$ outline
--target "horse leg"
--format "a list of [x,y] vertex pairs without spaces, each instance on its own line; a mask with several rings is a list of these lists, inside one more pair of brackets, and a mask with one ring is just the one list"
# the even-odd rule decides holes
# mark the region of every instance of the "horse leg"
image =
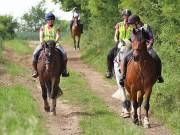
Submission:
[[143,91],[140,91],[136,94],[138,94],[137,100],[138,102],[138,106],[137,111],[138,117],[139,125],[142,125],[141,114],[141,105],[143,101],[143,97],[144,93]]
[[80,51],[80,36],[78,36],[78,42],[77,47]]
[[47,113],[48,112],[50,111],[50,107],[47,99],[47,91],[44,81],[40,81],[40,83],[42,91],[42,95],[44,102],[44,109]]
[[55,117],[56,113],[56,100],[59,94],[61,94],[59,90],[60,90],[59,86],[57,85],[59,85],[60,77],[56,77],[58,78],[54,77],[51,82],[51,100],[52,102],[50,110],[52,116],[53,114]]
[[150,128],[150,124],[148,116],[149,106],[150,108],[149,100],[150,102],[150,97],[152,89],[153,88],[148,88],[150,89],[146,89],[144,99],[144,106],[145,112],[144,123],[143,124],[144,128]]
[[138,120],[137,109],[138,105],[137,100],[137,93],[138,92],[134,91],[131,90],[132,95],[131,98],[132,105],[132,109],[133,113],[132,111],[132,117],[133,123],[138,125]]
[[74,42],[74,47],[76,51],[76,41],[75,37],[76,39],[75,35],[73,38]]

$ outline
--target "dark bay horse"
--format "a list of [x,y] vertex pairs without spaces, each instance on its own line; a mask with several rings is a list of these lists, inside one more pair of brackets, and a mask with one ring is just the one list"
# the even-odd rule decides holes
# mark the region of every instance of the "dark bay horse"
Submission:
[[130,60],[127,67],[127,73],[125,82],[125,86],[130,96],[131,103],[132,107],[132,118],[134,123],[137,124],[141,124],[141,105],[144,98],[144,103],[145,115],[144,119],[143,124],[145,128],[149,128],[150,126],[149,118],[148,117],[148,113],[150,104],[149,104],[151,92],[152,92],[152,88],[156,81],[158,76],[157,74],[157,70],[155,62],[153,58],[148,54],[145,38],[146,40],[146,33],[143,28],[142,30],[137,30],[139,31],[134,30],[133,33],[135,37],[134,41],[132,43],[133,55],[133,59]]
[[[78,18],[76,17],[74,17],[72,28],[72,30],[71,34],[74,42],[74,47],[76,51],[76,48],[80,49],[80,36],[81,38],[80,26],[78,24]],[[78,40],[76,42],[76,36]]]
[[[56,115],[56,100],[58,97],[58,96],[62,94],[62,92],[59,86],[60,78],[61,74],[63,70],[63,58],[58,51],[58,50],[55,49],[56,45],[56,42],[53,40],[49,40],[43,45],[43,49],[40,54],[38,61],[37,67],[38,71],[39,79],[42,91],[42,95],[44,102],[44,107],[45,111],[49,112],[49,110],[51,114]],[[51,99],[51,107],[48,102],[48,98]]]

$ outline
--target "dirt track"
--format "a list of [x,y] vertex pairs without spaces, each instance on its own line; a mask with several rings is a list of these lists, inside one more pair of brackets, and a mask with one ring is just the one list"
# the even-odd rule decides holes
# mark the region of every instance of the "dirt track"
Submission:
[[[34,98],[38,103],[43,114],[47,118],[45,126],[49,129],[49,134],[52,135],[78,135],[83,134],[78,125],[79,123],[79,116],[74,113],[72,113],[80,110],[80,108],[72,106],[68,104],[67,105],[65,101],[58,100],[57,105],[57,115],[58,116],[54,117],[47,115],[48,114],[43,111],[43,102],[41,96],[41,92],[38,81],[31,78],[31,74],[25,75],[24,79],[22,80],[20,75],[14,78],[13,78],[8,75],[4,73],[3,72],[3,77],[7,78],[8,82],[7,84],[3,84],[2,80],[0,78],[0,82],[4,85],[8,85],[12,83],[12,84],[16,82],[17,83],[28,84],[28,86],[31,91]],[[93,91],[104,100],[109,108],[110,109],[119,115],[120,115],[121,111],[120,108],[121,110],[120,102],[117,100],[112,98],[111,95],[115,92],[117,88],[116,86],[111,84],[107,81],[104,79],[103,75],[97,72],[91,68],[81,60],[80,59],[80,53],[69,46],[65,46],[65,50],[67,51],[69,61],[68,62],[68,67],[75,71],[80,73],[84,75],[88,83],[92,90]],[[170,131],[161,124],[156,121],[150,116],[151,128],[149,129],[145,129],[145,134],[148,135],[171,135]],[[29,67],[31,67],[31,55],[27,55],[22,57],[8,51],[9,52],[5,54],[7,59],[12,59],[16,60],[16,62],[20,63],[24,66]],[[37,44],[37,42],[31,42],[30,45],[33,49]],[[130,122],[130,119],[127,119],[127,122]]]

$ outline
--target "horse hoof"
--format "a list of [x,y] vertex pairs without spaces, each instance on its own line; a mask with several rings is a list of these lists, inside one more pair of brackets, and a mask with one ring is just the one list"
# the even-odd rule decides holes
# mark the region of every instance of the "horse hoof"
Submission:
[[138,119],[133,119],[133,123],[137,125],[139,125]]
[[50,112],[51,117],[52,116],[56,116],[56,112],[54,111],[52,112]]
[[139,121],[138,125],[142,125],[142,121],[139,120]]
[[50,107],[44,107],[44,109],[46,112],[50,112]]
[[128,113],[126,113],[122,112],[121,115],[121,117],[126,118],[130,118],[130,114]]
[[146,128],[150,128],[150,124],[144,124],[143,127]]

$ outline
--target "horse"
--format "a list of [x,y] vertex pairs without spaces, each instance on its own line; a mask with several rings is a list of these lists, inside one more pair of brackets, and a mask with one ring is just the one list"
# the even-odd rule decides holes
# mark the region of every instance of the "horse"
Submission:
[[117,83],[118,89],[112,96],[114,98],[120,99],[122,102],[122,111],[121,115],[123,118],[127,118],[130,117],[129,109],[130,107],[130,102],[127,94],[128,94],[125,88],[121,86],[119,82],[120,82],[120,77],[121,79],[122,74],[120,70],[121,61],[122,61],[124,57],[128,50],[128,46],[130,46],[130,44],[131,44],[129,40],[120,40],[120,42],[118,44],[117,49],[118,47],[116,54],[115,53],[114,64],[114,70],[115,78]]
[[[76,51],[76,48],[80,49],[80,39],[81,35],[80,26],[78,24],[78,18],[76,17],[75,16],[73,21],[71,33],[74,43],[74,47]],[[78,38],[78,42],[76,44],[76,36]]]
[[[46,112],[50,112],[51,115],[56,115],[56,100],[62,93],[60,86],[59,88],[60,77],[63,71],[63,57],[58,51],[56,48],[56,42],[53,40],[49,40],[43,45],[43,49],[40,53],[38,60],[37,67],[38,74],[39,76],[39,80],[42,91],[42,95],[44,102],[44,109]],[[48,98],[51,99],[51,106],[49,105]]]
[[130,96],[131,105],[132,109],[132,119],[134,123],[138,125],[142,124],[141,117],[141,105],[144,99],[144,102],[145,116],[143,120],[143,125],[145,128],[149,128],[150,124],[148,114],[150,103],[150,98],[152,91],[153,85],[154,85],[156,81],[158,76],[157,74],[157,70],[156,66],[155,61],[150,55],[147,50],[146,39],[147,34],[144,29],[139,29],[141,30],[133,30],[134,39],[132,42],[133,58],[128,62],[126,76],[125,83],[125,87],[127,90]]

